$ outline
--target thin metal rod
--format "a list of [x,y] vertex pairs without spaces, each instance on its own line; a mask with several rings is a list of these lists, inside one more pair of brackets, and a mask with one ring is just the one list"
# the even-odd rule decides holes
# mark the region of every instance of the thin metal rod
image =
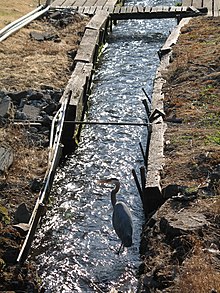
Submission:
[[64,123],[71,124],[80,124],[97,125],[121,125],[138,126],[149,126],[149,123],[145,123],[131,122],[113,122],[109,121],[109,122],[91,121],[64,121]]

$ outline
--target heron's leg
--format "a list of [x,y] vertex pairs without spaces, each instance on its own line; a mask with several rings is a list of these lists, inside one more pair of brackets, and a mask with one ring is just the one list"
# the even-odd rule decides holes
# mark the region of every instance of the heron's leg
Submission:
[[117,253],[119,256],[121,249],[123,251],[124,250],[124,246],[122,242],[120,246],[120,247]]

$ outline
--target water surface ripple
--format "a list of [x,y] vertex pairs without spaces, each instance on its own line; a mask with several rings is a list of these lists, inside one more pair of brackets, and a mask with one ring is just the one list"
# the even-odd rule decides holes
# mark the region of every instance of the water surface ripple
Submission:
[[[143,164],[143,160],[139,146],[140,141],[146,146],[147,127],[127,126],[88,125],[83,128],[81,140],[77,149],[59,169],[55,178],[51,196],[51,204],[37,236],[34,253],[39,269],[39,274],[42,279],[46,292],[109,292],[112,287],[122,292],[135,292],[138,286],[137,271],[140,264],[139,251],[140,235],[144,217],[141,202],[131,173],[132,167],[138,171]],[[129,20],[120,22],[113,28],[113,32],[108,38],[108,45],[104,51],[95,74],[92,94],[89,99],[89,113],[85,119],[103,121],[118,121],[141,122],[145,119],[145,111],[141,101],[143,97],[142,86],[151,95],[154,74],[159,63],[157,52],[164,42],[171,29],[176,23],[172,20]],[[133,246],[127,249],[119,256],[115,253],[121,244],[112,227],[112,210],[110,198],[110,188],[104,188],[96,184],[96,180],[104,177],[118,177],[121,182],[121,188],[117,198],[126,202],[132,213],[134,225],[134,233]]]

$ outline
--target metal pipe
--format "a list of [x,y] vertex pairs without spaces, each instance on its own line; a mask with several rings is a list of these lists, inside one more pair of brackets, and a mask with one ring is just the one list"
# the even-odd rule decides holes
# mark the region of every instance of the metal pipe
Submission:
[[6,31],[10,29],[15,25],[22,21],[23,20],[27,18],[33,14],[34,14],[43,8],[43,5],[42,5],[38,7],[32,11],[18,19],[12,22],[7,25],[2,29],[0,31],[0,36],[2,36]]
[[71,124],[83,124],[88,125],[86,124],[91,125],[123,125],[127,126],[125,125],[132,126],[149,126],[149,123],[145,123],[131,122],[119,122],[105,121],[107,122],[101,121],[64,121],[64,123]]
[[29,17],[22,20],[18,20],[20,21],[7,30],[6,31],[0,38],[0,42],[4,40],[13,33],[20,29],[35,19],[42,15],[49,10],[50,6],[48,6],[42,10],[37,12],[38,13],[32,14]]

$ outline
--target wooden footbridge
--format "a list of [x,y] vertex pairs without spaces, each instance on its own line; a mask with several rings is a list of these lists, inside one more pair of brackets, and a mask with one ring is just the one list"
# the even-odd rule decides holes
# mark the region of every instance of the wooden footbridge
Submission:
[[211,16],[220,16],[220,0],[183,0],[181,6],[145,6],[141,5],[131,6],[122,6],[117,4],[117,0],[56,0],[51,3],[51,8],[61,9],[66,8],[72,9],[84,14],[93,15],[101,11],[107,11],[112,20],[140,19],[167,18],[179,18],[196,16],[204,14]]

